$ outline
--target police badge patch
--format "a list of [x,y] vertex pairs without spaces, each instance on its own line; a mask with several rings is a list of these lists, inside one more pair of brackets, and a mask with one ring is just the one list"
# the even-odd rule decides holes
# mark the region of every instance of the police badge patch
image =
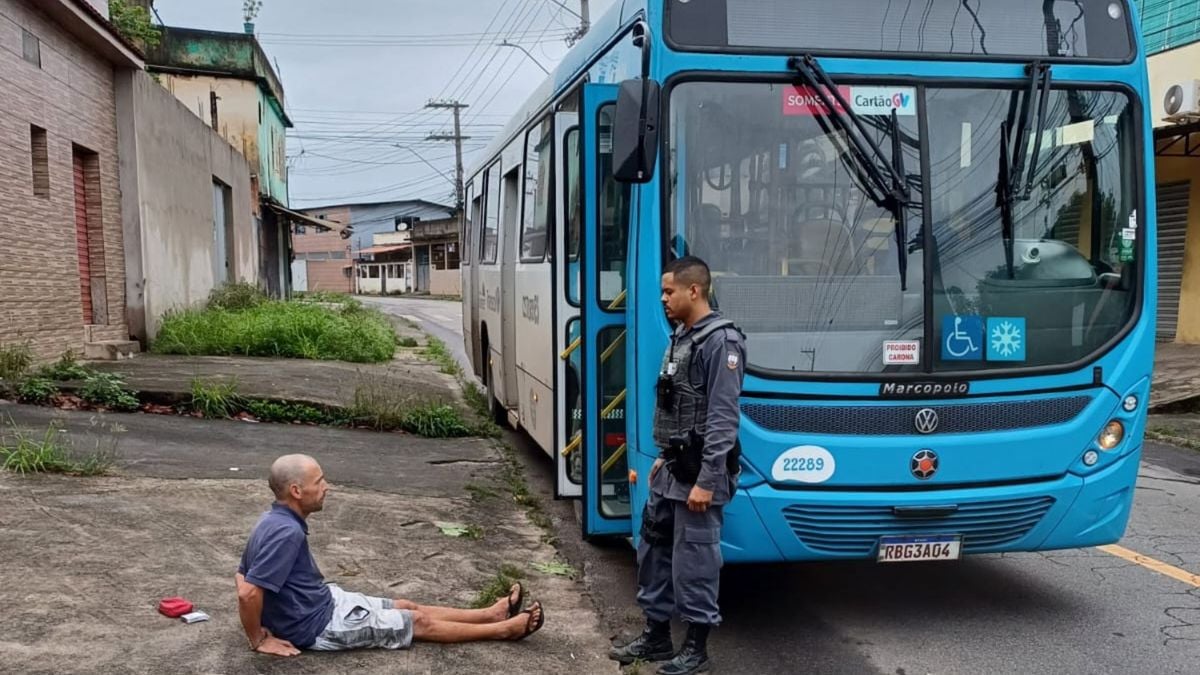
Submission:
[[727,353],[727,367],[732,370],[737,368],[739,361],[739,356],[735,353]]

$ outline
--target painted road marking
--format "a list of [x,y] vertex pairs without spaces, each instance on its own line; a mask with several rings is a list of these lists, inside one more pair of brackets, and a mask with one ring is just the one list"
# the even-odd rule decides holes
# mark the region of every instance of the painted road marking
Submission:
[[1107,545],[1096,548],[1105,552],[1195,587],[1200,588],[1200,575],[1193,574],[1179,568],[1117,545]]

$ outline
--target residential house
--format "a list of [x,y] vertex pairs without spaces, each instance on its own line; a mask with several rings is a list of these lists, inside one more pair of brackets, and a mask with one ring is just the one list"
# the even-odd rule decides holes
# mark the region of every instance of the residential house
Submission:
[[1150,99],[1147,103],[1151,110],[1154,128],[1159,257],[1157,331],[1160,341],[1200,344],[1200,0],[1142,0],[1138,3],[1144,40],[1149,58]]
[[293,257],[291,231],[293,223],[324,230],[326,226],[288,208],[288,182],[286,162],[286,129],[293,126],[285,110],[284,90],[279,77],[253,33],[227,33],[165,26],[160,44],[147,51],[147,70],[172,94],[248,159],[253,171],[251,177],[258,196],[255,218],[260,258],[260,275],[268,292],[276,296],[287,296],[291,288],[290,263]]
[[[324,291],[346,293],[354,292],[352,281],[352,241],[337,231],[323,231],[303,225],[293,227],[293,238],[295,254],[292,264],[293,289],[297,291]],[[341,225],[351,224],[350,206],[332,206],[318,209],[307,209],[302,212],[313,218]]]
[[144,72],[133,71],[118,80],[117,91],[121,193],[126,271],[127,322],[131,334],[145,344],[155,339],[165,313],[202,303],[213,289],[233,280],[261,285],[260,244],[254,218],[258,199],[251,178],[253,170],[244,156]]
[[[334,290],[345,292],[397,292],[413,292],[454,295],[460,293],[458,228],[454,208],[422,200],[397,201],[330,205],[303,209],[308,216],[352,228],[354,235],[347,241],[334,234],[325,234],[298,227],[295,237],[297,256],[292,276],[306,275],[308,290]],[[362,279],[375,280],[363,284]],[[303,264],[306,272],[298,271]]]
[[125,265],[123,252],[122,203],[119,181],[116,84],[121,75],[144,67],[139,48],[120,36],[107,19],[106,3],[97,0],[0,0],[0,139],[5,159],[0,165],[0,252],[0,345],[28,342],[39,359],[50,359],[71,348],[96,356],[133,350],[125,317]]

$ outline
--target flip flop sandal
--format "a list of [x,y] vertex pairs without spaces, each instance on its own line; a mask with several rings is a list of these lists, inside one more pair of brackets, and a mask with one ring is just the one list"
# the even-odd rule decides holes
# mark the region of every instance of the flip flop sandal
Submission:
[[[529,614],[530,618],[527,622],[524,634],[519,637],[518,641],[523,640],[535,633],[542,628],[545,622],[546,614],[544,609],[539,602],[535,602],[530,608],[523,611],[520,613]],[[541,609],[537,619],[533,620],[533,612],[534,608]]]
[[512,601],[511,588],[508,597],[508,610],[507,614],[508,618],[512,618],[521,612],[521,609],[524,602],[524,590],[523,586],[519,581],[515,585],[517,588],[517,599]]

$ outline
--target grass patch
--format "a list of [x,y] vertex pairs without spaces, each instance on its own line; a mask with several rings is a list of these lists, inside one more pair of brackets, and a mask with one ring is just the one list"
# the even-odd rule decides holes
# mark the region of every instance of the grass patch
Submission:
[[359,303],[357,299],[352,298],[349,294],[339,292],[323,291],[296,292],[295,296],[298,301],[314,303],[344,304]]
[[384,362],[391,359],[395,351],[396,334],[385,316],[380,312],[366,308],[356,301],[335,310],[314,303],[267,301],[248,309],[232,310],[217,308],[185,310],[167,315],[152,350],[162,354],[279,357],[371,363]]
[[43,377],[35,376],[24,379],[17,387],[17,397],[20,402],[35,405],[43,405],[49,403],[53,397],[59,393],[59,389],[55,382]]
[[[0,469],[24,475],[38,473],[58,473],[82,476],[104,475],[110,471],[115,464],[118,456],[118,443],[114,437],[98,439],[92,449],[85,453],[77,453],[68,441],[62,425],[56,421],[49,424],[45,432],[38,434],[29,433],[22,430],[10,419],[6,430],[0,433]],[[113,434],[120,433],[125,430],[117,425],[92,422]]]
[[96,371],[80,363],[78,353],[73,350],[68,350],[62,354],[56,362],[42,367],[38,372],[39,376],[56,381],[62,381],[85,380]]
[[0,348],[0,379],[10,382],[17,382],[28,372],[33,363],[33,355],[29,344],[18,344]]
[[496,574],[481,587],[470,608],[479,609],[490,607],[500,599],[508,596],[511,591],[512,585],[524,578],[524,572],[519,568],[510,564],[504,564]]
[[84,384],[79,394],[83,400],[93,405],[114,410],[126,412],[136,410],[140,405],[135,392],[126,387],[124,380],[120,376],[109,373],[92,373],[84,380]]
[[295,423],[338,426],[348,426],[354,421],[349,413],[337,410],[328,410],[305,403],[249,399],[242,401],[241,407],[246,412],[263,422],[280,423]]
[[500,494],[494,489],[473,483],[468,483],[465,487],[466,492],[470,495],[473,500],[480,502],[499,498]]
[[200,378],[194,378],[191,383],[191,409],[200,413],[206,418],[218,419],[232,417],[242,408],[242,401],[237,392],[238,386],[236,379],[226,380],[204,380]]
[[1192,438],[1182,435],[1176,430],[1172,428],[1158,427],[1147,428],[1144,434],[1147,439],[1171,444],[1177,446],[1193,450],[1200,451],[1200,442]]
[[270,301],[269,297],[258,286],[245,282],[230,283],[214,289],[209,295],[207,306],[212,309],[221,309],[234,311],[250,309],[257,307]]
[[364,376],[356,389],[354,403],[348,413],[362,424],[379,431],[401,430],[426,437],[437,438],[465,437],[473,435],[473,431],[455,406],[441,402],[419,401],[399,394],[393,385],[380,377]]
[[554,534],[553,522],[545,510],[540,498],[530,491],[524,475],[524,469],[516,455],[516,449],[507,443],[500,443],[500,450],[504,461],[501,468],[500,480],[512,497],[515,503],[525,509],[527,516],[533,524],[543,530],[542,542],[553,545],[557,538]]
[[439,366],[439,370],[444,374],[460,377],[463,373],[460,365],[444,343],[437,338],[430,335],[427,338],[427,345],[423,353],[430,360]]

